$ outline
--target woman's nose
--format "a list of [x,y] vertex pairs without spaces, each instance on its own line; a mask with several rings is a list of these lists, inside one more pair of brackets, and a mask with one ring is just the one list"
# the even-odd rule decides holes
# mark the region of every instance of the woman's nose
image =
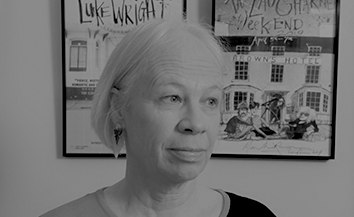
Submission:
[[185,110],[183,117],[179,123],[178,126],[178,130],[182,133],[194,135],[206,132],[205,115],[204,113],[199,106],[189,106],[189,108]]

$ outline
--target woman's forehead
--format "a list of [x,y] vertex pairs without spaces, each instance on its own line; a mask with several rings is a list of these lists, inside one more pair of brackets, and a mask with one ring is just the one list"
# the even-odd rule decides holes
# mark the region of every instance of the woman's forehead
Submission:
[[199,70],[192,70],[187,67],[169,66],[171,67],[162,67],[158,70],[148,73],[147,73],[142,77],[142,81],[147,83],[149,89],[158,87],[171,85],[176,86],[188,86],[194,88],[207,89],[213,87],[222,90],[222,78],[220,73],[211,70],[207,71]]
[[[148,57],[146,73],[151,74],[155,76],[169,75],[173,74],[178,75],[192,75],[202,77],[221,76],[221,71],[216,61],[214,56],[211,51],[205,48],[203,49],[197,46],[189,46],[185,44],[183,46],[173,50],[169,49],[160,50],[160,52],[156,54],[156,52],[152,58]],[[192,48],[195,47],[195,49]]]
[[221,73],[215,57],[211,51],[204,46],[196,46],[195,44],[191,44],[187,43],[178,48],[165,49],[160,52],[156,54],[152,61],[148,61],[151,71],[159,72],[168,70],[169,71],[200,71]]
[[204,83],[209,83],[212,85],[222,83],[222,75],[220,66],[216,60],[216,56],[210,48],[208,43],[206,44],[192,35],[187,33],[180,33],[178,38],[170,43],[162,42],[151,48],[150,53],[146,58],[146,63],[143,70],[145,71],[144,75],[141,78],[148,83],[150,87],[164,83],[180,80],[194,80],[201,84]]
[[157,65],[166,63],[171,64],[187,64],[204,67],[216,67],[217,65],[216,57],[211,44],[208,42],[203,41],[197,38],[191,34],[185,32],[181,32],[172,36],[174,40],[169,42],[163,42],[156,44],[150,53],[152,58],[147,57],[153,61],[149,62],[153,65]]
[[180,81],[181,82],[185,82],[192,81],[203,84],[202,83],[214,85],[214,84],[221,85],[222,81],[221,76],[220,74],[214,71],[208,71],[188,70],[181,68],[177,68],[174,70],[168,70],[164,71],[162,70],[158,72],[154,72],[150,74],[152,82],[153,81],[157,84],[171,83]]

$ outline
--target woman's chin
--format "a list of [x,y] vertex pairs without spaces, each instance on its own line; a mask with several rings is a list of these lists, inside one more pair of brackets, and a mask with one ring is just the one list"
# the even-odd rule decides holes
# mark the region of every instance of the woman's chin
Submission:
[[201,157],[199,155],[197,156],[184,156],[185,153],[183,153],[182,156],[178,156],[177,159],[173,163],[168,169],[167,172],[172,179],[179,182],[183,182],[192,180],[198,177],[200,173],[204,170],[207,162],[208,161],[205,156]]

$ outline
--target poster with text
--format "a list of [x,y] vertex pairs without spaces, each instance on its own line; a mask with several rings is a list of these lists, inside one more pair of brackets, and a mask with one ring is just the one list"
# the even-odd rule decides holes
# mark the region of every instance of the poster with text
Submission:
[[330,159],[334,158],[336,92],[338,47],[339,0],[213,0],[213,25],[215,35],[228,45],[228,51],[224,53],[225,59],[228,63],[228,71],[224,73],[225,81],[223,92],[224,99],[221,117],[220,137],[213,154],[218,155],[245,157]]
[[110,150],[103,145],[91,127],[90,118],[90,112],[93,95],[100,76],[107,60],[112,51],[120,41],[122,37],[134,27],[142,23],[151,19],[169,19],[182,20],[185,12],[185,0],[62,0],[62,30],[64,94],[63,100],[64,106],[64,135],[63,156],[112,156]]

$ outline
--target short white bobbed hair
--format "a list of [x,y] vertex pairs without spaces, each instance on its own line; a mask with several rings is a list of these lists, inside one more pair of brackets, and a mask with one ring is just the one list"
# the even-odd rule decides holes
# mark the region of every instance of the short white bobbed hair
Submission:
[[[221,44],[219,40],[213,37],[211,29],[199,24],[194,24],[183,21],[178,22],[174,21],[156,19],[145,23],[136,27],[123,38],[111,54],[99,80],[94,97],[91,112],[91,120],[92,126],[103,144],[113,150],[113,146],[115,145],[114,130],[117,124],[114,120],[113,116],[119,111],[125,108],[129,103],[132,98],[132,91],[135,87],[134,84],[141,75],[158,64],[158,57],[162,55],[160,51],[167,51],[169,54],[175,52],[180,52],[179,47],[185,42],[175,33],[186,33],[198,39],[210,52],[215,58],[215,63],[222,74],[226,71],[226,65],[222,56],[225,46]],[[113,96],[112,89],[118,87],[120,94],[119,99]]]
[[317,114],[315,110],[310,108],[311,107],[304,106],[302,107],[300,107],[298,112],[297,114],[297,118],[300,118],[301,114],[304,113],[308,113],[308,116],[306,120],[306,123],[308,123],[315,120],[316,122]]

